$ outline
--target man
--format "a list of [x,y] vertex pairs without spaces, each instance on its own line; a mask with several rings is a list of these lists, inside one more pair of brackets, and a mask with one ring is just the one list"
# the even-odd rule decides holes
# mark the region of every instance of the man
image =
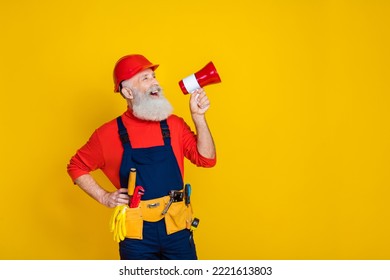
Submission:
[[[183,191],[184,158],[188,159],[194,164],[201,167],[213,167],[216,163],[216,154],[214,142],[205,117],[206,112],[211,105],[204,89],[199,89],[191,94],[189,102],[192,119],[196,129],[196,135],[182,118],[172,114],[172,106],[164,96],[163,91],[155,77],[155,70],[159,65],[153,64],[142,55],[129,55],[121,58],[116,64],[114,70],[114,91],[119,92],[127,102],[127,111],[116,119],[104,124],[94,132],[87,143],[77,151],[68,164],[68,172],[73,181],[90,196],[100,203],[110,208],[129,203],[130,197],[127,193],[127,185],[130,169],[136,168],[136,184],[145,190],[139,207],[127,209],[126,224],[127,234],[125,239],[119,243],[120,259],[197,259],[195,246],[190,228],[193,219],[190,205],[181,195]],[[99,185],[89,173],[100,168],[118,190],[110,193]],[[167,206],[170,198],[167,194],[173,192],[178,195],[173,203]],[[161,209],[169,208],[163,216]]]

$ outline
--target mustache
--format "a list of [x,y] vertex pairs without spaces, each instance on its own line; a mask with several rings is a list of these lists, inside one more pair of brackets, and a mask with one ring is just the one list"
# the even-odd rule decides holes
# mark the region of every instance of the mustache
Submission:
[[146,91],[147,94],[151,94],[155,93],[162,94],[162,88],[159,86],[154,85],[156,86],[152,86],[148,89]]

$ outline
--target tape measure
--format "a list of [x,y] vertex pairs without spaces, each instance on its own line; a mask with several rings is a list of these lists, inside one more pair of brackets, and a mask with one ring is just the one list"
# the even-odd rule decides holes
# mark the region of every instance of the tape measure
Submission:
[[198,218],[194,218],[191,224],[191,231],[193,231],[198,227],[199,223],[200,222]]

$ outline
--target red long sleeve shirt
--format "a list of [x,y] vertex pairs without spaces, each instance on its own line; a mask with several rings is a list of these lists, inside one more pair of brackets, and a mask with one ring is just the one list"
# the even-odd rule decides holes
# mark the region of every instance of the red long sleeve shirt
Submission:
[[[116,188],[120,188],[119,170],[122,158],[123,148],[118,135],[118,129],[116,119],[114,119],[95,130],[86,144],[80,148],[77,152],[71,159],[67,167],[68,172],[73,181],[82,175],[87,174],[94,170],[101,169]],[[182,118],[172,114],[167,121],[169,126],[171,138],[171,144],[183,178],[184,178],[184,156],[194,164],[203,167],[213,167],[216,163],[216,158],[212,159],[206,158],[199,154],[197,147],[197,140],[196,136]],[[164,145],[159,122],[146,121],[138,119],[133,115],[131,110],[127,110],[122,116],[123,121],[129,135],[132,147],[135,148],[144,148]]]

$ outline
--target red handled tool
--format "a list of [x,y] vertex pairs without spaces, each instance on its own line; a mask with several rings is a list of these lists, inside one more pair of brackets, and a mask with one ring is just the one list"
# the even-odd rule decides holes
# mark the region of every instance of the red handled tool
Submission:
[[144,193],[144,188],[140,186],[136,186],[134,190],[134,191],[130,204],[130,208],[136,208],[138,207],[141,200],[141,198]]

